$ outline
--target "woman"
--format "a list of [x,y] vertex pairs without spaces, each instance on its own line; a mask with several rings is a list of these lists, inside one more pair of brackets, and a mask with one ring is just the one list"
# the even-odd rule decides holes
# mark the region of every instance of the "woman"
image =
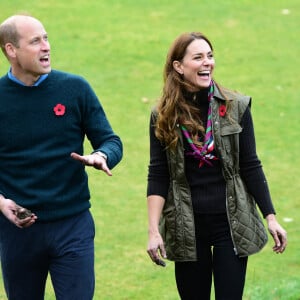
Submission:
[[267,241],[267,234],[261,219],[256,210],[256,203],[267,222],[269,231],[275,242],[273,249],[276,253],[281,253],[285,250],[287,243],[286,231],[277,222],[267,183],[259,160],[256,153],[254,132],[250,109],[251,98],[231,91],[219,86],[213,79],[213,74],[215,63],[211,42],[201,33],[184,33],[175,40],[169,51],[165,65],[163,94],[156,108],[152,113],[150,124],[150,159],[147,194],[149,226],[149,238],[147,251],[152,261],[159,265],[165,265],[162,257],[175,261],[175,274],[178,291],[181,299],[191,300],[196,299],[210,299],[213,274],[216,299],[242,299],[248,256],[261,250]]

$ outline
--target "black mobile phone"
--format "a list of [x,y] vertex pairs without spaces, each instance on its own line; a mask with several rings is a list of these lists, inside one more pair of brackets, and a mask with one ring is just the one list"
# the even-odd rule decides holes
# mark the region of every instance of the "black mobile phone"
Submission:
[[166,264],[163,260],[159,259],[156,261],[157,266],[158,265],[164,267],[166,266]]

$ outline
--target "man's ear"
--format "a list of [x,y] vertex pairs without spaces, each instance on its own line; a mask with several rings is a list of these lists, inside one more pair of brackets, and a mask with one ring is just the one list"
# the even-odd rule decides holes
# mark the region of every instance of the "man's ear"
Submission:
[[175,60],[174,62],[173,60],[173,67],[175,70],[176,71],[180,74],[183,75],[183,72],[181,64],[179,61]]
[[16,56],[16,50],[15,46],[11,43],[7,43],[6,45],[5,43],[5,50],[7,54],[8,57],[15,58]]

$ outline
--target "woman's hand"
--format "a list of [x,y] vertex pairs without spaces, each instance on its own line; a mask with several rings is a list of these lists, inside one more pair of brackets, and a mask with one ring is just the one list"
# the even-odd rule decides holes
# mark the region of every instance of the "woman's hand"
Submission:
[[152,261],[158,265],[162,266],[166,265],[164,261],[160,258],[167,258],[163,240],[159,232],[159,221],[165,201],[163,197],[156,195],[151,195],[147,197],[148,213],[148,221],[149,225],[148,230],[148,237],[149,235],[148,242],[147,253],[148,253]]
[[149,233],[149,238],[147,252],[149,255],[152,261],[158,265],[163,266],[163,267],[166,265],[164,261],[160,258],[162,258],[166,259],[167,258],[165,249],[164,245],[163,240],[160,234],[158,232],[156,233]]
[[274,240],[275,244],[273,248],[273,251],[277,253],[282,253],[284,252],[287,245],[287,234],[285,230],[281,227],[279,223],[278,223],[274,214],[269,214],[271,215],[266,216],[266,218],[268,225],[268,229]]

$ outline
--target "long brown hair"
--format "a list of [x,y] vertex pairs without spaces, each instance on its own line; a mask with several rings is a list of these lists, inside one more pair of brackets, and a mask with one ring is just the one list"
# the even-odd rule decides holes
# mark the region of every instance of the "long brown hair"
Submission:
[[211,43],[206,36],[199,32],[182,33],[172,44],[167,55],[166,61],[163,74],[164,84],[162,95],[158,103],[157,110],[158,113],[156,123],[155,134],[159,140],[172,149],[176,146],[178,140],[178,136],[176,131],[176,127],[179,122],[187,127],[191,134],[192,139],[197,143],[198,132],[203,133],[205,129],[199,117],[199,111],[197,108],[190,105],[184,100],[183,92],[189,89],[190,86],[174,68],[172,63],[175,61],[182,61],[186,53],[186,50],[190,43],[197,39],[204,39],[208,44],[213,52],[213,48]]

